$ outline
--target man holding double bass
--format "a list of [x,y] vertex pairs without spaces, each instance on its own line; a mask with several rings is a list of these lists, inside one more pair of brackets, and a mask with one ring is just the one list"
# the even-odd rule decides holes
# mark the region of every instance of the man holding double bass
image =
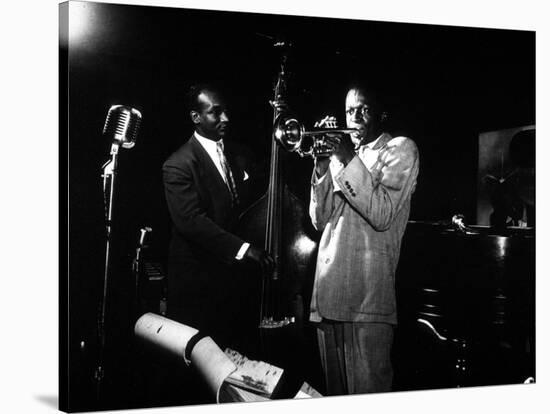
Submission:
[[240,342],[245,342],[240,331],[246,319],[252,319],[258,315],[247,314],[253,307],[248,296],[248,287],[258,284],[239,271],[240,265],[249,263],[266,273],[273,270],[274,261],[264,250],[251,245],[234,234],[238,217],[246,203],[248,178],[241,152],[227,136],[230,123],[225,101],[218,89],[210,85],[198,85],[191,88],[187,96],[189,115],[196,129],[191,138],[167,159],[163,166],[163,176],[166,199],[173,225],[169,254],[167,317],[198,329],[211,337],[222,347],[227,346],[235,347]]

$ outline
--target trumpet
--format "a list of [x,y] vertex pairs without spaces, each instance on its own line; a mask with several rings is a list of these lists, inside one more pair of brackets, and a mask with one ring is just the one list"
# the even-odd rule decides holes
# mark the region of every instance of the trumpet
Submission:
[[284,149],[290,152],[295,152],[301,157],[327,157],[331,155],[332,150],[327,144],[325,140],[325,134],[350,134],[359,130],[355,129],[320,129],[312,131],[306,131],[303,125],[297,119],[290,117],[281,115],[276,118],[274,125],[274,134],[275,138],[281,145]]

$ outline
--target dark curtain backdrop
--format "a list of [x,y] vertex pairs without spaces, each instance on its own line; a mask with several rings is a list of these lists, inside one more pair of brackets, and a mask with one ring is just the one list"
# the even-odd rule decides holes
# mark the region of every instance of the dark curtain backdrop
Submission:
[[[327,113],[335,114],[344,123],[343,103],[347,86],[357,80],[364,80],[382,93],[389,107],[394,132],[408,135],[417,142],[422,156],[421,173],[411,219],[442,220],[460,210],[475,221],[475,196],[473,192],[477,162],[477,139],[479,132],[534,123],[535,34],[529,32],[267,15],[89,3],[95,17],[87,32],[69,44],[69,75],[70,157],[75,165],[69,177],[71,182],[81,182],[83,196],[92,194],[88,189],[108,152],[108,143],[100,134],[109,105],[117,103],[131,105],[143,111],[143,123],[136,147],[121,156],[121,175],[128,175],[128,181],[118,199],[126,217],[135,216],[138,221],[158,221],[163,209],[160,167],[164,159],[188,138],[192,130],[181,96],[189,85],[198,81],[215,81],[225,86],[231,106],[232,137],[246,144],[260,160],[268,160],[272,112],[268,103],[279,64],[279,52],[272,45],[275,38],[293,43],[287,67],[290,77],[288,103],[307,128]],[[311,163],[288,157],[296,193],[307,202],[307,191],[302,188],[302,175],[309,175]]]

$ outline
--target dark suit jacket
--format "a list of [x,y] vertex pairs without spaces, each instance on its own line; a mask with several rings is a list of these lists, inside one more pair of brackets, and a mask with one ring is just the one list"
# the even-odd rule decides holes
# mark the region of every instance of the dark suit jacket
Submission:
[[[192,136],[188,141],[169,157],[163,166],[163,176],[166,198],[173,225],[169,256],[167,316],[210,334],[219,345],[232,345],[237,334],[233,332],[243,313],[249,314],[251,310],[246,305],[253,294],[245,276],[238,271],[241,267],[234,258],[244,241],[233,234],[241,207],[232,208],[229,191],[212,160],[196,138]],[[244,166],[237,147],[229,141],[224,142],[226,157],[232,171],[242,206],[246,205],[247,193],[247,184],[244,180]]]

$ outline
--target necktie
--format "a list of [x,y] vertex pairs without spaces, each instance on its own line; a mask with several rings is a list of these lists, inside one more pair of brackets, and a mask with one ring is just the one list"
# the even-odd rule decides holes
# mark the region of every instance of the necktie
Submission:
[[219,158],[224,176],[224,179],[227,185],[230,192],[233,205],[237,205],[239,201],[235,183],[231,170],[229,167],[227,160],[224,154],[224,148],[223,143],[220,139],[217,143],[216,147]]

